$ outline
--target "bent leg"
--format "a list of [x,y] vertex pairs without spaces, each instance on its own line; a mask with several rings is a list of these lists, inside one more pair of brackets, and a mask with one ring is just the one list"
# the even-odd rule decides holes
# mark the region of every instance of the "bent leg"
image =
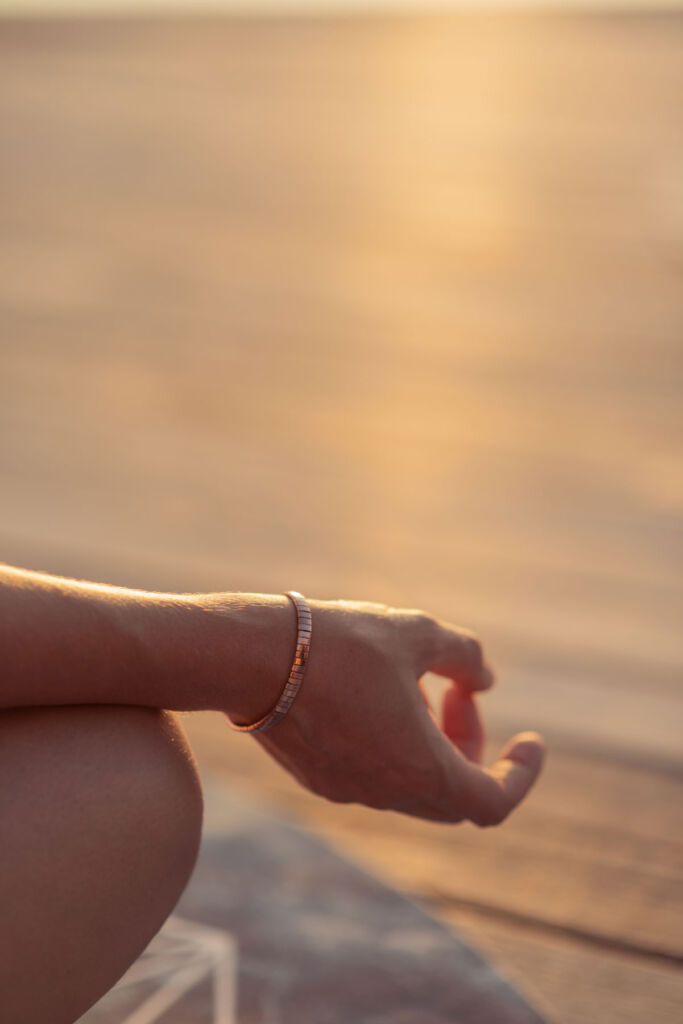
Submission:
[[10,710],[0,714],[0,1020],[21,1024],[70,1024],[115,983],[163,924],[184,889],[195,862],[201,829],[201,791],[191,751],[176,718],[168,712],[121,706],[80,706]]

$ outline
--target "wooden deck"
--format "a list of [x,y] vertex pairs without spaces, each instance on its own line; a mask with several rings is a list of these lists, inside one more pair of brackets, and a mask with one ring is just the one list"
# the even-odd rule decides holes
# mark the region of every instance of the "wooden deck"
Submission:
[[508,982],[449,927],[307,830],[253,807],[217,776],[204,771],[205,813],[203,840],[195,872],[172,917],[125,976],[77,1024],[361,1024],[483,1024],[548,1024]]
[[546,775],[526,806],[500,830],[480,833],[324,804],[299,790],[248,739],[231,734],[217,715],[187,719],[200,759],[251,794],[307,823],[455,924],[517,982],[556,1024],[674,1024],[681,1011],[682,800],[680,783],[681,687],[681,371],[683,231],[683,129],[680,118],[682,17],[674,15],[497,16],[461,13],[443,17],[0,23],[0,557],[15,564],[158,589],[300,590],[316,597],[360,597],[425,608],[480,631],[500,672],[499,691],[486,697],[494,740],[520,726],[542,728],[552,744]]

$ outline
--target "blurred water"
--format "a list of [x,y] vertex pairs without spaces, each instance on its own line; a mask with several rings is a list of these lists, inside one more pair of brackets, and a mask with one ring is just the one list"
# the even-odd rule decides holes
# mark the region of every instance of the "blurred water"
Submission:
[[535,725],[671,756],[683,704],[681,546],[683,499],[681,376],[683,229],[683,124],[679,116],[681,19],[575,19],[463,16],[436,24],[429,19],[285,22],[14,25],[0,34],[3,218],[0,248],[0,468],[2,557],[32,567],[160,589],[300,590],[314,597],[356,597],[424,608],[480,631],[505,683],[490,699],[492,718],[540,710]]

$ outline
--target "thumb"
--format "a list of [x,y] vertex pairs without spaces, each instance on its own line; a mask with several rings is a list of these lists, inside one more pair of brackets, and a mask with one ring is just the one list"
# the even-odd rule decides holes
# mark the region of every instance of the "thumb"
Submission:
[[513,737],[505,746],[496,762],[487,770],[469,762],[464,797],[467,817],[476,824],[483,826],[500,824],[525,797],[540,774],[545,758],[545,742],[539,734],[534,732],[524,732]]

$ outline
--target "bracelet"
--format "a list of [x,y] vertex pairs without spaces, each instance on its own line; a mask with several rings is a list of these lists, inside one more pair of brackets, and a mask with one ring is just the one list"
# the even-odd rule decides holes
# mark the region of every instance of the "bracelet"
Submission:
[[276,704],[271,711],[255,722],[247,725],[237,725],[228,718],[229,723],[233,730],[247,733],[264,732],[271,728],[287,714],[301,686],[310,650],[312,630],[312,617],[310,608],[304,597],[296,591],[285,592],[296,608],[298,629],[295,654],[287,682]]

